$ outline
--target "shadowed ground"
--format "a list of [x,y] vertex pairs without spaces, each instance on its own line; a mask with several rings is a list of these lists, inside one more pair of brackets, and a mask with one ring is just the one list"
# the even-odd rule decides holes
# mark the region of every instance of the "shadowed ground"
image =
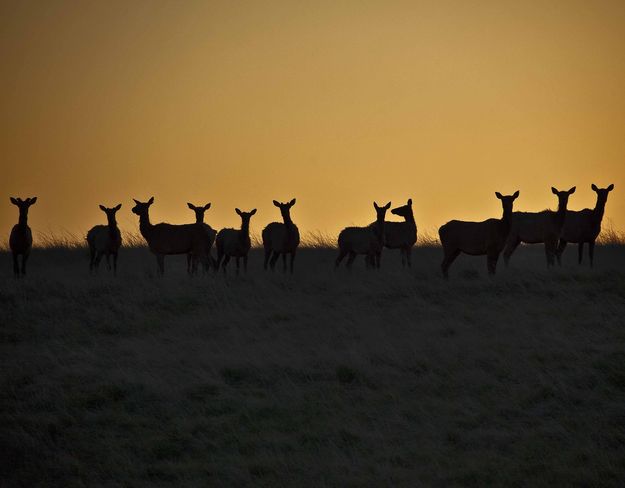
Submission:
[[88,276],[88,252],[83,249],[33,250],[27,279],[12,280],[10,255],[0,253],[0,458],[0,486],[354,486],[621,485],[625,468],[625,247],[597,247],[595,270],[576,266],[576,249],[566,250],[563,268],[547,271],[542,247],[520,247],[507,271],[500,263],[497,277],[487,278],[485,258],[459,257],[451,269],[450,283],[440,277],[441,248],[415,248],[412,272],[401,271],[398,252],[383,252],[381,272],[367,272],[359,259],[353,272],[332,270],[335,250],[305,249],[298,254],[294,277],[262,272],[262,250],[251,250],[248,276],[234,274],[187,277],[185,257],[167,258],[165,278],[155,278],[155,260],[146,249],[121,249],[117,280],[101,269],[99,277]]

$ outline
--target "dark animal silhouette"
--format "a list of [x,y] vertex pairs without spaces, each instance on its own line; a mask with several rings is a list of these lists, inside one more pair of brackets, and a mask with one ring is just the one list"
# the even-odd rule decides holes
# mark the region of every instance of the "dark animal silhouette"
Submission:
[[584,243],[588,243],[590,266],[593,267],[595,242],[601,230],[601,224],[609,192],[613,190],[614,185],[610,184],[607,188],[601,189],[592,183],[591,188],[598,195],[594,209],[584,209],[580,211],[567,211],[563,229],[562,230],[558,247],[556,252],[558,264],[561,264],[561,257],[568,242],[574,243],[578,243],[578,263],[582,265]]
[[[192,253],[194,264],[198,260],[206,267],[208,267],[209,238],[204,228],[195,224],[172,225],[167,223],[151,224],[149,217],[149,207],[154,201],[154,196],[147,202],[141,202],[135,199],[135,205],[131,211],[139,216],[140,232],[145,239],[151,252],[155,254],[157,262],[157,271],[159,275],[164,275],[164,259],[165,255],[187,254]],[[196,271],[192,268],[191,272]]]
[[218,268],[223,258],[223,262],[222,267],[225,274],[226,267],[231,257],[236,257],[236,269],[238,275],[240,263],[240,258],[243,258],[244,271],[247,271],[248,253],[251,247],[251,242],[249,234],[249,223],[252,216],[256,213],[256,208],[248,212],[243,212],[236,207],[235,211],[240,216],[242,221],[240,230],[229,228],[225,228],[219,231],[216,238],[217,256],[217,261],[216,268]]
[[381,208],[375,201],[373,204],[376,211],[376,220],[374,224],[364,227],[348,227],[344,229],[339,233],[338,240],[339,254],[335,262],[335,268],[338,267],[345,256],[349,255],[346,265],[349,269],[358,254],[365,255],[365,262],[369,265],[379,268],[380,264],[381,251],[384,244],[384,232],[386,211],[391,207],[391,201]]
[[[193,210],[196,216],[196,224],[202,226],[205,230],[209,238],[208,261],[210,265],[217,266],[212,256],[212,247],[216,237],[217,232],[214,229],[204,222],[204,217],[205,211],[211,207],[211,203],[201,206],[196,206],[191,203],[187,203],[188,207]],[[193,261],[193,254],[187,254],[187,271],[192,273],[192,269],[197,265]]]
[[[409,199],[406,204],[391,210],[392,214],[400,216],[404,218],[404,222],[385,221],[384,228],[384,247],[391,249],[399,249],[401,255],[402,267],[406,266],[411,267],[411,254],[412,248],[417,240],[417,228],[412,209],[412,199]],[[375,225],[374,221],[371,225]]]
[[448,279],[448,269],[461,252],[467,254],[476,256],[481,255],[486,255],[488,273],[492,275],[496,273],[496,267],[499,256],[506,242],[511,225],[511,218],[514,200],[520,195],[518,190],[512,196],[504,196],[497,192],[496,197],[502,201],[503,215],[501,219],[492,218],[481,222],[472,222],[453,220],[448,222],[439,228],[439,235],[444,253],[444,258],[441,265],[443,276]]
[[547,262],[548,266],[554,265],[559,240],[565,220],[569,196],[575,192],[575,186],[567,191],[560,191],[552,187],[552,193],[558,197],[558,206],[557,211],[545,210],[541,212],[514,212],[512,216],[511,227],[503,254],[505,264],[507,265],[512,254],[521,242],[528,243],[544,243]]
[[[26,274],[26,264],[32,248],[32,233],[30,228],[27,224],[29,207],[36,203],[38,197],[33,197],[25,199],[10,197],[11,203],[17,206],[19,210],[19,216],[18,223],[12,229],[9,240],[9,245],[12,252],[14,273],[15,277]],[[22,255],[21,271],[18,262],[18,256]]]
[[113,255],[113,268],[114,274],[116,274],[118,254],[122,241],[121,234],[116,221],[116,212],[123,206],[119,204],[111,209],[99,204],[99,208],[107,215],[107,225],[97,225],[91,228],[87,234],[87,240],[90,251],[90,263],[89,268],[91,272],[95,269],[97,272],[102,256],[106,256],[107,269],[111,271],[110,256]]
[[286,261],[286,255],[290,253],[290,272],[293,273],[294,262],[296,253],[300,242],[300,235],[297,227],[293,222],[290,215],[290,210],[296,202],[295,198],[287,203],[282,203],[275,200],[272,203],[279,208],[283,219],[283,223],[277,222],[272,222],[265,227],[262,232],[262,238],[264,250],[264,269],[266,270],[269,262],[272,270],[274,270],[276,262],[279,256],[282,255],[283,271],[287,270]]

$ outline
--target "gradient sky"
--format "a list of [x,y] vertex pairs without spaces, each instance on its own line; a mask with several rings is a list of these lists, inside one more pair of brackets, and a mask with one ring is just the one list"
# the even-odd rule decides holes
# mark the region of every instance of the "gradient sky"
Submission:
[[502,214],[494,192],[522,192],[515,209],[538,210],[556,205],[550,187],[579,189],[569,202],[572,209],[595,205],[590,185],[616,184],[605,213],[617,229],[625,229],[625,2],[619,1],[331,1],[299,2],[49,1],[1,1],[0,6],[0,197],[0,235],[6,236],[18,215],[8,196],[39,196],[29,218],[33,230],[84,234],[90,226],[106,221],[97,204],[124,203],[118,219],[122,229],[136,230],[131,198],[155,198],[151,221],[187,222],[194,219],[185,202],[214,203],[205,217],[215,227],[240,225],[234,207],[260,210],[251,223],[255,231],[281,216],[271,201],[298,198],[292,214],[300,229],[334,233],[347,224],[368,224],[375,216],[371,201],[401,203],[412,196],[418,228],[430,232],[451,218],[478,220]]

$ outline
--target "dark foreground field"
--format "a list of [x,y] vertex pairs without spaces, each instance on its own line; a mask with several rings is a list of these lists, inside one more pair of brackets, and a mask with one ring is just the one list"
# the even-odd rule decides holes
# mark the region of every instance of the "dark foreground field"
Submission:
[[13,280],[9,255],[0,253],[0,487],[17,486],[430,486],[621,486],[625,477],[625,247],[599,247],[595,271],[575,264],[576,249],[568,249],[564,267],[547,272],[541,248],[520,248],[507,271],[501,267],[495,279],[486,278],[484,258],[461,257],[453,267],[449,284],[439,277],[440,248],[416,248],[412,272],[401,272],[396,252],[384,254],[382,272],[365,272],[360,261],[354,272],[332,271],[333,250],[302,250],[294,277],[261,272],[261,252],[253,251],[248,276],[185,276],[183,258],[168,258],[166,278],[154,277],[155,262],[146,249],[122,249],[117,279],[102,271],[98,277],[89,277],[85,250],[34,250],[27,279]]

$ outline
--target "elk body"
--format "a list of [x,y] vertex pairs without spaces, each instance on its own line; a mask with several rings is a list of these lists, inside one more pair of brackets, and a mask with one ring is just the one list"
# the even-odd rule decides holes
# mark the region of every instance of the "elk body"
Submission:
[[510,230],[513,202],[520,195],[518,190],[512,196],[504,196],[497,192],[496,197],[502,201],[503,215],[501,219],[492,218],[481,222],[472,222],[453,220],[445,224],[439,228],[439,235],[444,253],[444,258],[441,265],[443,276],[448,279],[448,271],[450,266],[460,253],[463,253],[476,256],[481,255],[487,255],[487,266],[489,275],[495,274],[498,258],[505,244]]
[[514,212],[512,216],[511,227],[507,242],[503,253],[504,261],[507,265],[512,254],[521,242],[528,243],[544,243],[547,262],[548,266],[554,265],[559,240],[565,221],[569,196],[575,192],[575,186],[567,191],[560,191],[552,187],[552,193],[558,197],[558,206],[557,211],[547,210],[540,212]]
[[97,270],[102,257],[105,255],[108,269],[111,271],[110,256],[113,255],[113,270],[116,275],[118,252],[122,241],[121,234],[116,221],[116,213],[123,205],[119,204],[111,209],[101,205],[98,207],[107,215],[107,225],[97,225],[91,228],[87,234],[87,240],[90,252],[90,263],[89,267],[90,271]]
[[222,266],[225,274],[227,265],[231,257],[236,257],[237,274],[239,272],[240,258],[243,258],[244,271],[247,271],[248,253],[251,247],[251,242],[249,232],[249,225],[251,217],[256,213],[256,208],[248,212],[243,212],[236,207],[235,211],[240,216],[242,221],[240,229],[227,228],[220,230],[216,237],[217,257],[216,270],[224,258]]
[[366,263],[379,268],[381,253],[384,243],[385,214],[390,207],[391,201],[384,206],[379,206],[374,202],[374,207],[376,211],[376,222],[366,227],[347,227],[340,232],[338,239],[339,254],[335,262],[335,267],[338,267],[345,256],[349,255],[346,265],[350,268],[356,256],[360,254],[365,255]]
[[601,224],[609,192],[613,190],[614,185],[610,184],[607,188],[601,189],[594,184],[590,186],[597,195],[597,200],[594,209],[584,209],[580,211],[567,211],[563,229],[560,238],[559,244],[556,252],[558,264],[561,264],[561,256],[568,242],[578,243],[578,263],[581,264],[583,259],[583,251],[584,243],[588,243],[589,247],[589,254],[590,266],[593,267],[594,252],[595,242],[601,230]]
[[140,232],[145,239],[151,252],[155,254],[157,262],[157,272],[162,275],[164,271],[164,259],[166,255],[192,254],[194,262],[200,261],[207,268],[208,262],[209,238],[204,228],[195,224],[176,225],[165,223],[151,224],[149,217],[149,207],[155,201],[152,196],[148,202],[141,202],[136,199],[132,212],[139,216]]
[[[211,207],[211,203],[201,206],[196,206],[191,203],[187,203],[189,208],[194,211],[196,218],[196,224],[204,228],[209,240],[208,245],[208,261],[210,265],[216,266],[216,264],[212,257],[212,247],[216,237],[217,232],[214,229],[204,222],[204,217],[205,211]],[[187,271],[190,273],[196,265],[194,262],[193,256],[190,252],[187,256]]]
[[[17,206],[19,210],[19,217],[18,222],[11,230],[9,241],[9,245],[12,252],[14,273],[16,277],[26,274],[26,264],[32,248],[32,233],[30,228],[27,224],[29,207],[37,201],[37,197],[28,198],[25,200],[18,198],[10,197],[11,203]],[[22,257],[21,270],[18,262],[18,258],[21,254]]]
[[297,200],[293,199],[287,203],[282,203],[275,200],[272,203],[279,208],[283,219],[283,223],[277,222],[272,222],[265,227],[262,232],[262,238],[264,250],[264,269],[266,269],[269,263],[273,271],[277,260],[282,254],[283,271],[286,271],[286,255],[290,253],[290,272],[293,273],[294,260],[300,241],[300,235],[297,227],[293,222],[290,215],[290,210]]
[[391,210],[391,213],[404,218],[404,222],[397,222],[387,221],[384,225],[384,246],[389,249],[400,249],[402,266],[406,266],[411,267],[411,251],[417,240],[417,228],[412,209],[412,199],[409,199],[406,205],[401,206]]

